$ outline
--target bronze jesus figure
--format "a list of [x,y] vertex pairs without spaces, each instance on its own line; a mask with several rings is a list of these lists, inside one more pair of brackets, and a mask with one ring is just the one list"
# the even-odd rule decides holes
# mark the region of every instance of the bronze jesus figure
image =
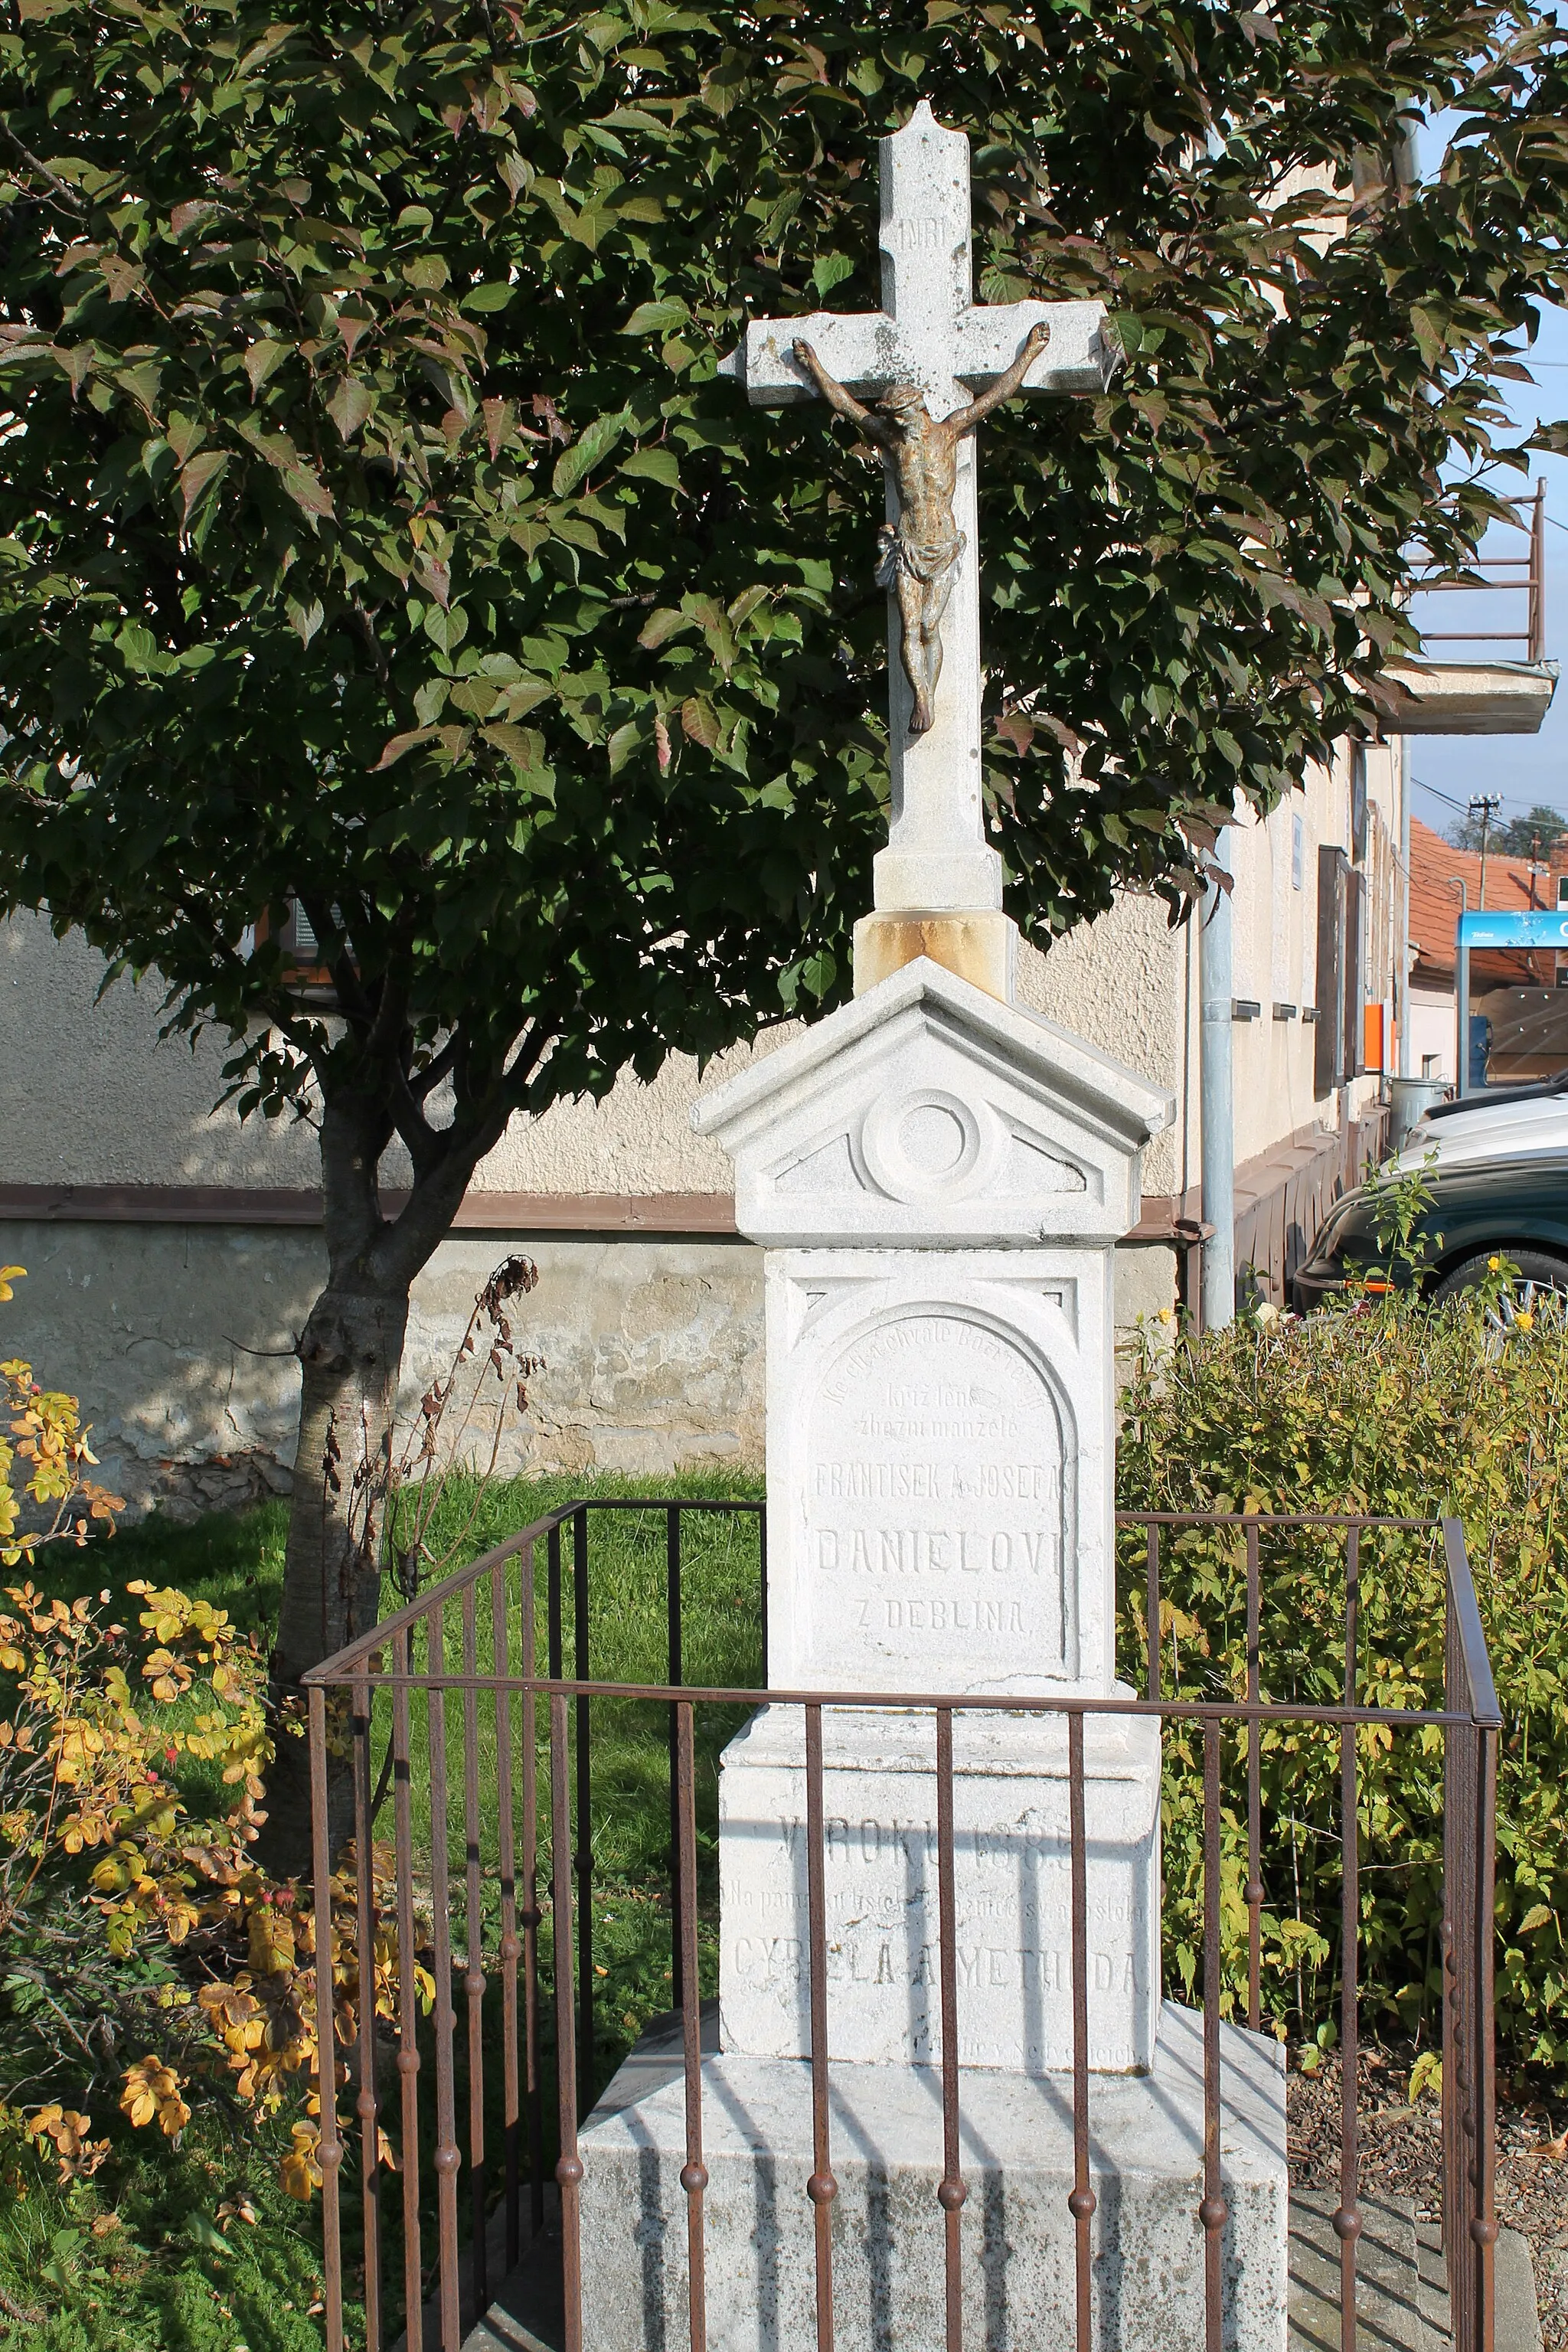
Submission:
[[878,582],[897,593],[901,621],[901,659],[914,697],[909,732],[921,734],[932,725],[934,695],[942,666],[941,627],[965,541],[953,518],[958,443],[999,405],[1016,394],[1049,337],[1049,326],[1041,321],[1030,330],[1013,365],[984,393],[944,419],[932,419],[918,384],[894,382],[868,409],[827,373],[809,342],[795,341],[792,352],[831,407],[855,424],[879,451],[895,484],[899,511],[898,525],[883,525]]

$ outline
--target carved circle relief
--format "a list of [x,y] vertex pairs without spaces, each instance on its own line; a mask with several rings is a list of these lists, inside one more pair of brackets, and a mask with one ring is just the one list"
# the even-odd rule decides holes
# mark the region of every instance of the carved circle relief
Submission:
[[890,1197],[907,1203],[976,1192],[993,1172],[1003,1139],[999,1124],[986,1106],[973,1107],[944,1089],[925,1087],[887,1097],[874,1105],[865,1118],[859,1140],[864,1165],[876,1184]]
[[972,1147],[973,1136],[958,1109],[942,1102],[923,1100],[907,1108],[898,1129],[898,1148],[908,1164],[921,1169],[931,1177],[951,1177]]

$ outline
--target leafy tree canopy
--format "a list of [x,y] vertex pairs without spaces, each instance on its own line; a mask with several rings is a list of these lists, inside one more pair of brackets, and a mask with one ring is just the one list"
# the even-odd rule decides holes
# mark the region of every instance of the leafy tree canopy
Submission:
[[[467,1058],[458,1093],[481,1099],[519,1045],[536,1097],[682,1045],[705,1050],[799,996],[844,987],[846,927],[863,906],[882,762],[883,604],[868,575],[877,478],[822,414],[754,415],[710,371],[748,310],[877,304],[874,144],[923,93],[973,137],[983,294],[1103,292],[1130,361],[1110,397],[1018,410],[989,433],[984,459],[990,794],[1021,920],[1039,935],[1103,906],[1118,878],[1179,886],[1192,857],[1181,821],[1238,792],[1263,805],[1356,716],[1360,683],[1398,643],[1411,558],[1455,566],[1487,520],[1496,383],[1563,276],[1568,38],[1530,5],[1079,5],[776,6],[304,5],[151,6],[23,0],[1,44],[4,378],[13,407],[0,602],[0,704],[16,762],[0,821],[7,898],[48,903],[132,963],[158,962],[189,1018],[269,1020],[250,1067],[270,1108],[312,1063]],[[349,1024],[330,1032],[274,949],[240,952],[248,925],[297,891],[325,946]],[[1402,200],[1365,157],[1396,153],[1417,111],[1459,104],[1469,118],[1437,181]],[[1326,175],[1361,191],[1330,244],[1317,231]],[[1440,491],[1438,466],[1458,450],[1467,478]],[[398,1109],[417,1160],[423,1110]]]
[[[1486,827],[1486,845],[1491,853],[1519,858],[1547,860],[1562,845],[1568,831],[1568,822],[1558,810],[1538,803],[1523,814],[1499,822],[1495,811]],[[1483,847],[1483,821],[1479,812],[1462,816],[1449,828],[1448,838],[1456,847],[1477,853]]]
[[[1533,0],[1283,0],[1255,9],[1169,0],[777,0],[677,6],[663,0],[307,0],[286,15],[256,0],[10,0],[0,24],[0,394],[10,408],[0,507],[0,907],[45,904],[127,966],[159,968],[180,1023],[226,1024],[246,1106],[320,1101],[331,1283],[305,1340],[304,1465],[362,1377],[386,1410],[407,1286],[510,1113],[843,992],[884,791],[884,598],[871,582],[880,481],[822,409],[752,413],[713,366],[749,312],[877,305],[875,144],[922,96],[973,140],[982,295],[1104,296],[1127,360],[1105,398],[1029,404],[995,421],[983,452],[988,806],[1025,930],[1047,939],[1134,882],[1183,901],[1205,835],[1237,796],[1264,807],[1367,712],[1379,664],[1403,644],[1412,568],[1459,568],[1495,514],[1497,388],[1568,274],[1568,37]],[[295,1527],[282,1643],[296,1664],[343,1626],[321,1601],[342,1579]],[[1466,120],[1435,182],[1405,186],[1394,163],[1420,114],[1455,106]],[[289,964],[275,925],[291,895],[310,916],[331,987]],[[384,1217],[375,1171],[395,1134],[413,1160],[414,1197]],[[373,1335],[342,1302],[384,1304]]]

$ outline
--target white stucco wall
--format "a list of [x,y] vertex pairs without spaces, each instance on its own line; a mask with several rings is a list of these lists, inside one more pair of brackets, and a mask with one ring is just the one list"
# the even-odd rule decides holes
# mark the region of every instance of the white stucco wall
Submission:
[[[5,1255],[28,1269],[0,1313],[0,1351],[32,1361],[43,1381],[79,1395],[103,1480],[137,1512],[159,1499],[179,1510],[230,1506],[287,1489],[295,1447],[300,1375],[293,1347],[326,1272],[321,1233],[310,1228],[9,1221],[3,1227]],[[448,1375],[477,1292],[509,1251],[521,1247],[539,1266],[540,1285],[512,1313],[521,1349],[545,1360],[529,1383],[530,1412],[505,1423],[501,1470],[616,1471],[634,1477],[716,1463],[761,1470],[763,1461],[762,1252],[737,1239],[643,1240],[466,1234],[444,1242],[414,1286],[403,1375],[402,1421],[407,1427],[430,1381]],[[460,1452],[465,1460],[487,1457],[492,1423],[481,1412]]]
[[[1232,839],[1234,996],[1260,1005],[1258,1019],[1232,1024],[1237,1163],[1255,1159],[1312,1122],[1335,1129],[1341,1120],[1338,1096],[1314,1092],[1315,1028],[1300,1017],[1317,996],[1318,853],[1321,846],[1352,847],[1350,756],[1343,749],[1331,769],[1313,768],[1303,785],[1262,823],[1248,816],[1237,825]],[[1398,839],[1399,762],[1397,746],[1373,746],[1366,751],[1367,797],[1394,843]],[[1371,1074],[1344,1088],[1349,1116],[1355,1117],[1378,1097],[1379,1079]],[[1386,999],[1392,995],[1392,964],[1374,972],[1368,962],[1368,998]],[[1276,1003],[1294,1005],[1294,1019],[1275,1020]]]
[[215,1112],[227,1045],[211,1032],[193,1048],[184,1038],[159,1042],[163,988],[153,978],[138,987],[124,980],[99,999],[104,961],[75,932],[57,941],[42,918],[22,914],[0,925],[0,1183],[34,1185],[65,1183],[233,1184],[254,1188],[306,1188],[319,1180],[314,1130],[296,1121],[239,1120],[232,1108]]
[[[1451,1084],[1456,1077],[1457,1031],[1456,998],[1453,992],[1412,989],[1410,998],[1411,1025],[1411,1073],[1416,1076],[1431,1075]],[[1429,1071],[1426,1066],[1429,1060],[1434,1064]]]
[[[3,1255],[29,1272],[0,1315],[0,1344],[82,1398],[107,1478],[138,1510],[159,1499],[179,1511],[232,1505],[288,1487],[299,1392],[293,1345],[325,1270],[319,1231],[276,1225],[7,1220]],[[504,1467],[647,1474],[721,1463],[763,1467],[762,1253],[740,1239],[494,1232],[454,1234],[414,1286],[405,1380],[405,1409],[450,1362],[479,1288],[500,1258],[520,1248],[538,1262],[542,1282],[515,1319],[525,1348],[544,1356],[526,1423],[508,1434]],[[226,1049],[221,1040],[159,1042],[160,991],[121,983],[97,1001],[103,964],[77,937],[56,941],[44,922],[25,917],[0,928],[0,1183],[311,1189],[318,1176],[313,1129],[213,1111]],[[709,1070],[677,1057],[650,1087],[625,1078],[602,1105],[563,1104],[536,1122],[518,1120],[479,1172],[476,1190],[528,1194],[728,1192],[731,1165],[715,1145],[692,1134],[687,1114],[700,1086],[783,1042],[781,1029]],[[1045,957],[1025,952],[1020,984],[1025,1000],[1165,1085],[1179,1056],[1184,946],[1152,901],[1131,900]],[[1171,1302],[1174,1263],[1167,1247],[1131,1249],[1118,1267],[1118,1316],[1126,1322]],[[1178,1159],[1165,1138],[1151,1152],[1145,1190],[1170,1190]]]
[[[313,1129],[299,1121],[239,1120],[231,1107],[215,1112],[227,1046],[220,1037],[159,1042],[162,988],[120,982],[99,1000],[104,963],[76,934],[57,941],[42,919],[25,915],[0,926],[0,1065],[8,1108],[0,1133],[0,1184],[224,1184],[245,1188],[310,1188],[319,1179]],[[476,1173],[475,1190],[552,1193],[729,1192],[730,1162],[716,1144],[691,1132],[688,1113],[698,1092],[794,1034],[785,1026],[717,1059],[703,1075],[689,1057],[673,1056],[651,1086],[625,1075],[603,1103],[563,1102],[536,1120],[518,1119]],[[1179,1050],[1182,941],[1172,938],[1158,902],[1127,898],[1108,916],[1057,944],[1047,957],[1026,949],[1020,959],[1023,1000],[1160,1083],[1171,1085]],[[1144,1189],[1170,1190],[1175,1160],[1168,1138],[1151,1151]],[[395,1182],[406,1168],[399,1148],[388,1155],[384,1174]]]

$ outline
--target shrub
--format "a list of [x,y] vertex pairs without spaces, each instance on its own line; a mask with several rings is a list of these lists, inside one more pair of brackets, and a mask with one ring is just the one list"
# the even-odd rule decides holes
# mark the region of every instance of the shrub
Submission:
[[[0,1566],[33,1565],[41,1548],[66,1540],[84,1548],[91,1532],[112,1532],[115,1514],[124,1507],[122,1500],[87,1477],[85,1465],[96,1465],[76,1399],[61,1392],[47,1391],[33,1379],[31,1366],[17,1358],[0,1362],[8,1434],[0,1434]],[[0,1304],[14,1298],[14,1283],[26,1273],[19,1265],[0,1266]],[[16,1474],[18,1462],[27,1465],[18,1496]]]
[[[19,1580],[0,1597],[0,2273],[44,2272],[57,2286],[61,2345],[131,2342],[123,2297],[136,2284],[146,2345],[226,2346],[248,2299],[247,2342],[286,2347],[316,2341],[307,2313],[320,2257],[288,2230],[260,2229],[258,2204],[310,2200],[320,2184],[315,1913],[308,1888],[268,1879],[252,1855],[275,1737],[298,1736],[299,1724],[268,1722],[264,1648],[220,1607],[141,1578],[122,1588],[132,1625],[118,1622],[110,1589],[68,1600]],[[80,1549],[111,1531],[121,1503],[87,1475],[93,1458],[76,1399],[43,1389],[25,1362],[4,1364],[11,1443],[0,1442],[0,1561],[27,1568],[61,1543]],[[333,1881],[333,2036],[341,2049],[354,2038],[360,1994],[348,1882]],[[374,2000],[389,2012],[399,1962],[395,1935],[378,1944]],[[160,2148],[161,2194],[141,2193],[149,2141]],[[132,2235],[138,2199],[148,2213],[150,2246]],[[14,2319],[24,2306],[5,2286],[0,2308]],[[100,2340],[92,2314],[117,2313]]]
[[[1513,1302],[1500,1265],[1494,1295],[1433,1309],[1407,1293],[1359,1297],[1307,1320],[1251,1316],[1198,1339],[1143,1335],[1124,1394],[1118,1482],[1121,1508],[1451,1515],[1463,1522],[1505,1723],[1500,1759],[1497,1890],[1499,2048],[1507,2059],[1560,2066],[1568,2059],[1568,1529],[1563,1525],[1568,1331],[1556,1301]],[[1432,2033],[1437,2020],[1443,1765],[1437,1737],[1365,1730],[1358,1738],[1363,1872],[1361,1963],[1369,2012],[1395,2032]],[[1265,2002],[1279,2027],[1331,2031],[1340,1902],[1337,1736],[1280,1727],[1263,1735]],[[1394,1707],[1442,1706],[1444,1573],[1441,1548],[1427,1535],[1382,1535],[1363,1550],[1355,1691],[1361,1703]],[[1263,1696],[1335,1705],[1344,1695],[1343,1539],[1302,1530],[1268,1537],[1263,1554]],[[1165,1544],[1162,1587],[1166,1685],[1192,1696],[1238,1696],[1246,1687],[1243,1541],[1235,1531],[1192,1530]],[[1176,1732],[1167,1737],[1167,1968],[1173,1981],[1193,1981],[1198,1889],[1196,1745]],[[1238,1801],[1243,1764],[1233,1745],[1227,1759],[1224,1915],[1231,1999],[1245,1981],[1245,1806]],[[1124,1672],[1140,1683],[1144,1635],[1141,1546],[1123,1550]]]

